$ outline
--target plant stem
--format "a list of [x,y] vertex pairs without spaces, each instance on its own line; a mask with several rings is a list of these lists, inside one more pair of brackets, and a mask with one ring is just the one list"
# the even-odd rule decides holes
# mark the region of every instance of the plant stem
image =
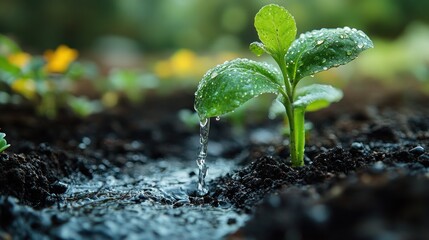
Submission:
[[289,76],[287,72],[285,58],[275,58],[276,61],[280,68],[282,73],[285,86],[286,95],[283,102],[286,110],[286,114],[289,122],[290,137],[290,141],[289,146],[292,166],[296,167],[304,165],[303,156],[304,158],[305,133],[304,122],[304,109],[301,115],[301,110],[296,109],[295,110],[293,106],[295,89],[295,85]]
[[293,87],[287,72],[285,59],[283,58],[275,58],[275,60],[279,66],[281,70],[285,87],[286,92],[289,98],[289,101],[292,105],[293,101]]
[[285,100],[284,103],[283,103],[286,109],[287,116],[289,123],[290,139],[289,146],[291,161],[293,166],[299,166],[303,165],[301,164],[297,154],[298,153],[297,148],[296,141],[297,137],[296,135],[297,133],[295,129],[295,119],[293,107],[292,102],[291,104],[289,100]]
[[304,161],[305,139],[305,121],[304,117],[305,113],[305,109],[301,108],[294,108],[294,125],[295,129],[294,133],[295,134],[290,137],[295,139],[296,149],[297,154],[296,155],[296,161],[291,163],[295,166],[302,166],[304,165]]

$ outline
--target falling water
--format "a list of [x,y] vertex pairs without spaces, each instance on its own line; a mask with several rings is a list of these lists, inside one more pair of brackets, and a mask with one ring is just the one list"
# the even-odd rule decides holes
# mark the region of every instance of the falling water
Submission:
[[208,138],[210,125],[210,120],[211,119],[207,118],[205,119],[201,119],[200,124],[200,151],[198,157],[196,161],[199,168],[198,181],[198,194],[201,195],[205,195],[208,191],[208,190],[205,185],[205,179],[207,172],[208,168],[205,163],[207,155]]

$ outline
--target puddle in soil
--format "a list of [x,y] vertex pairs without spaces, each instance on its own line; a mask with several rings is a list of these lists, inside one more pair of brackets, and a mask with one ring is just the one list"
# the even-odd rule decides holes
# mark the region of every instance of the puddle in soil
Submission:
[[[68,219],[65,223],[55,228],[56,235],[61,238],[73,239],[77,238],[136,239],[218,239],[238,229],[248,219],[248,215],[237,213],[230,205],[219,203],[220,207],[214,207],[208,204],[196,205],[191,203],[190,196],[197,197],[196,193],[198,177],[194,161],[185,162],[171,159],[167,161],[152,162],[147,164],[130,166],[127,173],[119,178],[102,174],[88,181],[71,180],[68,192],[63,196],[64,200],[57,206],[42,211],[46,213],[56,214],[60,212]],[[218,159],[210,162],[210,173],[207,178],[208,181],[228,172],[235,168],[234,161]]]

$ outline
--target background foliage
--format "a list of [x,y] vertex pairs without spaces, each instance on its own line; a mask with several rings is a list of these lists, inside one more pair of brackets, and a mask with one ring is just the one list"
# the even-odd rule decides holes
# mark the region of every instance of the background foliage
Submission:
[[[82,95],[92,100],[100,100],[104,106],[115,106],[123,96],[134,102],[144,99],[147,92],[154,89],[164,92],[184,88],[195,90],[197,83],[207,70],[225,61],[240,57],[262,61],[267,59],[256,59],[248,49],[248,44],[258,39],[253,23],[254,14],[264,5],[275,3],[286,7],[295,18],[299,34],[315,29],[347,26],[363,30],[374,42],[375,48],[362,55],[359,60],[348,65],[315,75],[313,79],[306,79],[303,83],[315,81],[327,83],[341,88],[353,81],[380,81],[397,90],[416,89],[429,93],[429,16],[426,12],[429,7],[429,1],[413,0],[232,0],[146,0],[1,0],[0,5],[0,34],[13,40],[20,49],[12,51],[0,43],[0,103],[6,103],[16,99],[14,95],[19,94],[22,98],[44,104],[47,94],[45,84],[58,98],[67,93],[71,96],[64,101],[83,115],[93,112],[97,105],[73,97]],[[46,53],[48,49],[55,49],[59,46],[67,46],[79,53],[75,62],[66,63],[63,75],[54,75],[43,70],[50,62]],[[2,78],[7,71],[8,79]]]
[[429,1],[413,0],[289,0],[266,1],[262,0],[222,0],[210,1],[188,0],[165,0],[151,1],[129,0],[27,0],[1,0],[0,5],[0,32],[14,36],[26,47],[36,50],[52,48],[60,44],[67,44],[80,50],[92,48],[102,37],[115,35],[131,39],[143,50],[148,52],[179,48],[190,48],[194,50],[201,50],[223,48],[246,48],[248,43],[257,38],[254,29],[248,26],[253,22],[253,16],[261,6],[270,3],[278,3],[290,10],[297,20],[299,33],[323,27],[337,27],[348,26],[360,29],[372,36],[387,38],[395,38],[401,35],[408,25],[416,21],[429,23],[429,16],[426,11],[429,7]]

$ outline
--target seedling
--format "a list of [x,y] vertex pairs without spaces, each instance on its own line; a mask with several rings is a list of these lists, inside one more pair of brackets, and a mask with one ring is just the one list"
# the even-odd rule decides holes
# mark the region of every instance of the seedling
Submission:
[[9,147],[10,147],[10,144],[8,144],[5,138],[6,134],[4,133],[0,132],[0,153],[1,153]]
[[294,18],[285,8],[272,4],[263,7],[255,16],[255,27],[261,42],[250,43],[250,50],[258,56],[265,53],[270,55],[276,62],[280,70],[267,63],[262,63],[246,59],[236,59],[217,66],[207,72],[202,79],[195,94],[195,108],[203,124],[211,117],[219,116],[233,111],[251,99],[265,93],[272,93],[278,95],[277,100],[283,104],[285,110],[290,132],[290,139],[289,144],[292,166],[304,166],[305,129],[304,124],[304,115],[306,111],[314,111],[326,107],[333,102],[339,101],[342,97],[342,91],[329,85],[315,84],[303,87],[297,86],[301,79],[319,72],[348,63],[354,59],[363,51],[373,47],[373,43],[364,32],[347,27],[341,28],[316,30],[302,34],[295,40],[297,31]]

